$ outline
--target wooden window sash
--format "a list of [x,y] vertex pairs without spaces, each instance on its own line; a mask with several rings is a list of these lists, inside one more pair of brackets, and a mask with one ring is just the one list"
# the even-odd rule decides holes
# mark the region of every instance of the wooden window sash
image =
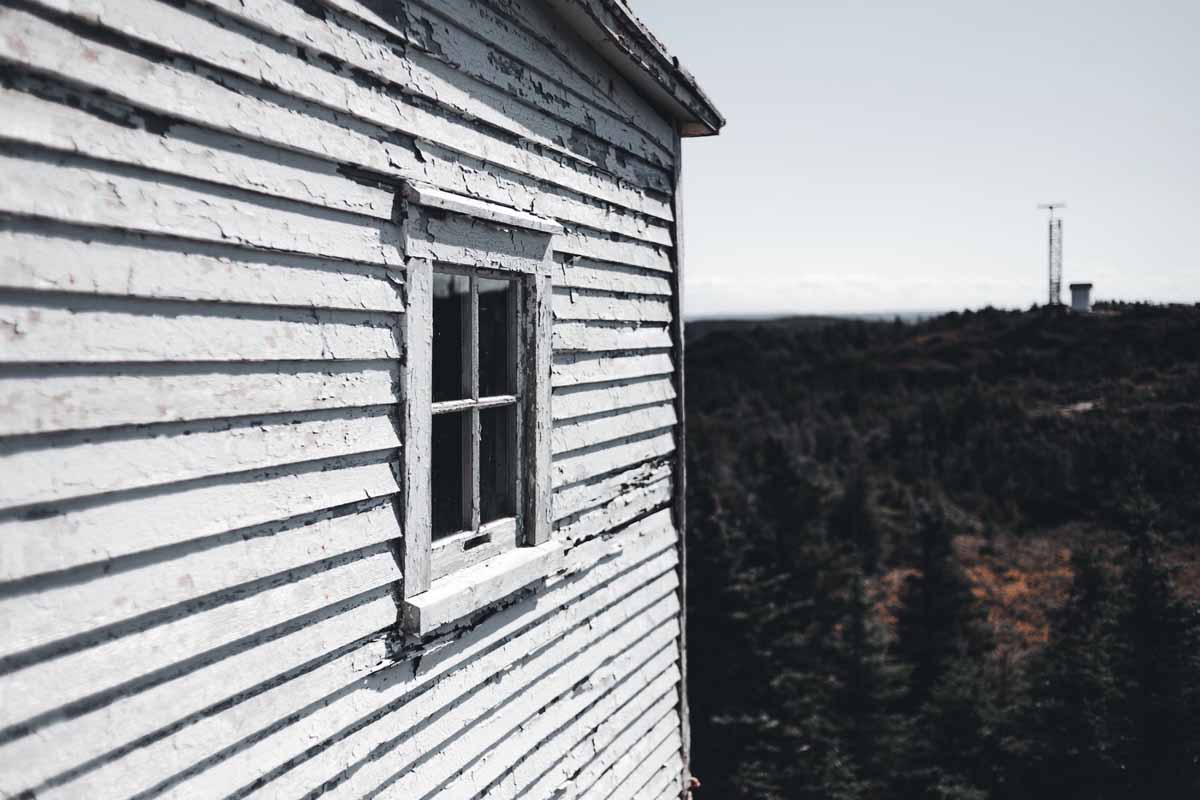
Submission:
[[[402,408],[400,416],[404,443],[400,460],[402,535],[400,545],[405,599],[429,591],[431,582],[516,549],[544,545],[551,539],[551,444],[552,254],[548,245],[543,263],[536,271],[499,266],[479,267],[448,264],[414,257],[406,260],[408,305],[404,319],[405,359],[402,370]],[[432,403],[432,276],[434,271],[471,276],[470,336],[465,337],[471,349],[469,398]],[[432,540],[431,441],[433,415],[458,411],[469,417],[471,451],[470,510],[473,529]],[[515,516],[480,524],[479,472],[480,411],[511,406],[515,408],[514,474],[503,484],[515,493]],[[476,280],[481,276],[515,281],[518,291],[510,292],[509,369],[514,395],[479,396],[478,291]],[[407,202],[436,207],[505,225],[515,225],[519,234],[552,236],[563,229],[552,221],[480,201],[454,197],[439,190],[407,188],[400,223],[407,230]],[[486,535],[487,542],[472,541]]]

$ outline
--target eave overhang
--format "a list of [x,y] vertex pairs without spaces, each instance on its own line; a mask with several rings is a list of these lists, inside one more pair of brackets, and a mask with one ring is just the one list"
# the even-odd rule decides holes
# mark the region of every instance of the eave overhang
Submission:
[[547,4],[579,35],[625,78],[656,108],[676,122],[681,135],[685,137],[717,135],[726,121],[701,89],[695,79],[633,13],[623,0],[546,0]]

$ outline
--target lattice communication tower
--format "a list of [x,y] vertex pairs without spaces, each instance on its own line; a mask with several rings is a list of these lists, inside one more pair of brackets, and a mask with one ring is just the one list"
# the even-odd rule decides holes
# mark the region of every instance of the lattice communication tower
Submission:
[[1062,305],[1061,295],[1062,279],[1062,220],[1054,216],[1055,210],[1065,208],[1065,203],[1039,204],[1039,208],[1049,210],[1048,233],[1048,264],[1049,280],[1048,303],[1053,306]]

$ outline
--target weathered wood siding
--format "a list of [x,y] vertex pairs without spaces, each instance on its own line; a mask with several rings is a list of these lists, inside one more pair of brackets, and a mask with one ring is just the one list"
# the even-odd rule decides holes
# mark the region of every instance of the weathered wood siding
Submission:
[[[0,10],[0,793],[45,797],[438,797],[672,797],[678,793],[681,758],[678,539],[670,511],[676,428],[672,349],[674,130],[535,0],[21,0]],[[565,569],[493,614],[423,642],[403,638],[396,629],[405,297],[404,248],[394,219],[397,188],[405,178],[554,218],[567,229],[553,241],[553,535],[569,543]],[[451,220],[430,220],[422,257],[465,259]]]

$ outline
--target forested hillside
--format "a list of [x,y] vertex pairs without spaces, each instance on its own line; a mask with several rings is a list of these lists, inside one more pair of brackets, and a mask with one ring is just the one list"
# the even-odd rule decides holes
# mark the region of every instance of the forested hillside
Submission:
[[1048,310],[951,314],[914,325],[817,319],[691,324],[687,349],[689,660],[694,772],[705,783],[700,798],[1191,798],[1200,796],[1200,354],[1200,308],[1120,305],[1084,317]]

